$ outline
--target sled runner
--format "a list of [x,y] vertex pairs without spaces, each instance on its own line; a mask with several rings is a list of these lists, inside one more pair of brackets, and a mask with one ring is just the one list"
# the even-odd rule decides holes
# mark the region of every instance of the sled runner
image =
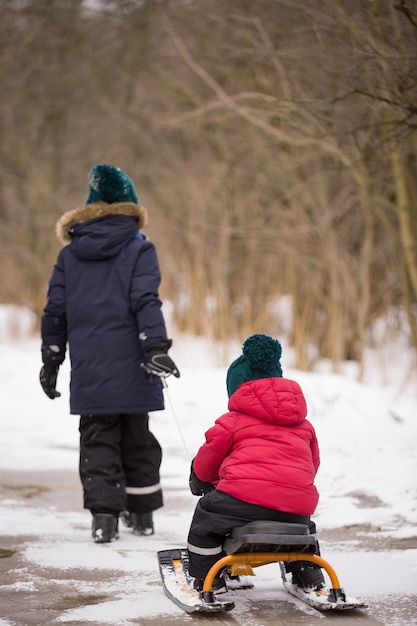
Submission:
[[[228,611],[234,608],[234,603],[219,598],[212,589],[214,580],[223,570],[233,577],[254,576],[253,568],[276,562],[280,564],[282,581],[286,591],[318,610],[349,610],[363,608],[367,606],[364,602],[347,596],[341,587],[336,573],[329,563],[317,555],[318,548],[316,540],[309,532],[308,526],[301,524],[292,524],[269,521],[261,521],[234,528],[223,546],[228,555],[218,560],[205,577],[202,593],[194,590],[188,570],[188,553],[186,549],[165,550],[158,552],[159,566],[165,594],[176,604],[188,613],[202,612]],[[325,570],[329,577],[332,585],[330,589],[315,590],[311,588],[303,589],[291,583],[291,575],[286,573],[284,564],[299,560],[313,562]]]
[[234,603],[229,601],[224,602],[220,601],[212,595],[211,602],[207,603],[203,601],[200,593],[193,588],[192,583],[193,579],[189,576],[188,569],[188,552],[186,548],[160,551],[158,553],[159,566],[165,595],[181,608],[188,613],[199,612],[210,612],[227,611],[234,608]]

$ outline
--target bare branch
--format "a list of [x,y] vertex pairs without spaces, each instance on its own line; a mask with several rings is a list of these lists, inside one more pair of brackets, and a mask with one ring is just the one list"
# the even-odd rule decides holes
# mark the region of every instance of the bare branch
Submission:
[[[280,142],[293,147],[305,147],[319,144],[318,140],[305,134],[299,135],[289,133],[272,125],[238,104],[236,96],[229,96],[214,78],[200,65],[196,62],[182,40],[175,31],[169,19],[165,13],[163,18],[166,29],[173,43],[189,68],[205,82],[214,92],[222,105],[229,108],[234,114],[260,129]],[[340,160],[346,164],[348,163],[346,156],[338,147],[334,142],[329,139],[320,138],[319,147],[325,152]]]
[[354,93],[365,96],[376,101],[382,102],[391,106],[397,107],[405,110],[414,115],[417,114],[417,106],[413,106],[405,104],[406,103],[396,101],[392,99],[375,93],[371,93],[361,90],[356,89],[352,92]]
[[[178,125],[193,119],[204,116],[208,113],[227,107],[226,103],[221,100],[215,100],[195,109],[191,111],[168,118],[163,120],[159,120],[157,126],[164,127],[162,126]],[[240,100],[254,100],[254,99],[270,104],[278,102],[276,98],[267,94],[256,92],[242,92],[233,96],[230,96],[231,100],[237,101]]]
[[393,7],[400,12],[401,12],[405,15],[412,25],[413,27],[417,29],[417,20],[407,5],[405,0],[400,0],[400,4],[394,4]]
[[285,97],[289,98],[292,93],[291,87],[279,58],[274,52],[274,47],[272,42],[260,19],[255,17],[254,23],[266,48],[270,54],[274,66],[280,78],[280,81]]

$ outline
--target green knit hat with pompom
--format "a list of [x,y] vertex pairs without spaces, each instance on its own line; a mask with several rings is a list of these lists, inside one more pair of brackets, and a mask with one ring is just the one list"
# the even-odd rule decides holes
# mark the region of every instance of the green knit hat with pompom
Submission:
[[236,391],[239,386],[245,382],[262,378],[281,377],[283,376],[280,360],[282,353],[282,347],[279,341],[269,336],[262,334],[254,334],[247,338],[243,344],[242,355],[231,364],[228,370],[226,380],[227,390],[229,397]]
[[139,199],[133,181],[124,171],[115,166],[107,164],[97,164],[91,168],[88,179],[89,185],[89,194],[86,200],[86,205],[92,204],[98,202],[104,202],[109,204],[126,202],[130,203],[139,204]]

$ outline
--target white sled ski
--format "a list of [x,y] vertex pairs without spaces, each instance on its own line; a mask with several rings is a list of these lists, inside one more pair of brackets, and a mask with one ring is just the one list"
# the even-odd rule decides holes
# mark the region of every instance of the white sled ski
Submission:
[[206,602],[200,593],[194,589],[191,583],[192,579],[189,575],[188,570],[188,551],[184,548],[159,551],[157,554],[158,558],[159,567],[165,595],[178,606],[188,613],[201,612],[210,612],[229,611],[235,607],[234,603],[230,601],[213,598],[211,602]]
[[284,587],[287,592],[315,609],[323,611],[346,610],[361,609],[366,608],[367,604],[353,597],[349,597],[344,594],[340,597],[332,599],[331,590],[322,590],[321,593],[314,590],[305,590],[295,585],[291,581],[291,575],[285,571],[284,563],[280,562],[281,575]]

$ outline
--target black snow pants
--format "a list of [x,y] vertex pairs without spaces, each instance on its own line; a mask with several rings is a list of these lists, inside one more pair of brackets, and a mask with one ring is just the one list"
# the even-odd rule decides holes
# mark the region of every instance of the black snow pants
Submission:
[[149,417],[147,413],[139,414],[113,415],[81,415],[79,424],[80,440],[80,453],[79,470],[84,496],[84,508],[94,512],[110,512],[116,514],[126,510],[130,512],[143,513],[152,511],[162,506],[163,502],[159,471],[162,458],[161,448],[157,440],[149,430]]
[[264,521],[268,520],[291,523],[299,523],[309,525],[310,534],[315,534],[316,528],[314,523],[309,516],[300,516],[244,502],[220,491],[213,490],[202,497],[197,504],[190,527],[188,537],[189,571],[191,576],[204,579],[210,569],[218,560],[226,555],[223,549],[223,545],[225,538],[232,528],[256,521]]

